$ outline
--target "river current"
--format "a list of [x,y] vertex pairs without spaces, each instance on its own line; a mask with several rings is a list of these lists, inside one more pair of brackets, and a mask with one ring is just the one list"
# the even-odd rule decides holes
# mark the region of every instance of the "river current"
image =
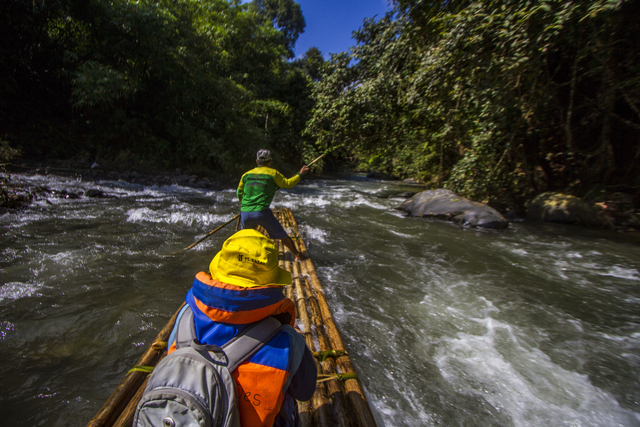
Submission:
[[[640,246],[637,240],[616,233],[552,225],[512,223],[506,231],[477,231],[446,222],[404,217],[395,209],[403,200],[386,197],[402,191],[420,191],[417,187],[353,177],[346,179],[306,179],[293,189],[277,193],[272,207],[291,207],[315,265],[337,324],[380,426],[640,426]],[[238,213],[235,190],[214,191],[175,186],[149,187],[113,181],[91,183],[65,177],[12,175],[12,180],[77,193],[99,188],[113,198],[41,199],[24,211],[0,215],[0,421],[9,426],[83,426],[89,421],[181,303],[197,271],[206,270],[212,258],[234,229],[231,224],[189,251],[170,257]]]

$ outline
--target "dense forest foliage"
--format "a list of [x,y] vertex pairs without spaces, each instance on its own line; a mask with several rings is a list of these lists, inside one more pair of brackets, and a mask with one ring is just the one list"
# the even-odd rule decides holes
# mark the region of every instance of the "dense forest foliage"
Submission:
[[540,191],[559,190],[596,199],[616,190],[637,194],[640,187],[640,2],[599,0],[564,1],[457,1],[395,0],[396,10],[380,20],[367,20],[355,36],[357,43],[350,51],[334,56],[325,66],[323,79],[313,87],[314,111],[306,132],[324,149],[352,154],[361,167],[384,171],[400,177],[417,177],[436,186],[444,186],[478,200],[508,199],[516,206]]
[[459,1],[393,0],[394,10],[383,17],[367,19],[354,35],[354,47],[325,61],[317,48],[310,49],[302,58],[293,58],[293,46],[305,27],[304,11],[292,0],[256,0],[242,5],[239,0],[6,0],[0,3],[0,24],[4,30],[0,64],[0,153],[15,156],[17,148],[25,158],[63,158],[152,169],[182,168],[198,173],[237,175],[251,165],[255,151],[263,146],[274,150],[280,166],[295,166],[321,152],[330,152],[325,168],[346,163],[359,170],[377,170],[402,178],[415,178],[484,201],[501,199],[517,207],[544,190],[560,190],[595,200],[618,190],[640,196],[640,0]]
[[302,59],[291,61],[295,41],[306,25],[299,5],[291,0],[256,0],[249,4],[219,0],[6,0],[0,3],[0,25],[3,29],[3,49],[0,53],[0,138],[21,151],[25,158],[73,158],[83,161],[162,169],[181,167],[195,172],[224,174],[237,173],[250,165],[257,149],[265,146],[279,152],[281,161],[300,165],[303,145],[300,137],[310,110],[309,85],[322,61],[319,50],[313,49]]

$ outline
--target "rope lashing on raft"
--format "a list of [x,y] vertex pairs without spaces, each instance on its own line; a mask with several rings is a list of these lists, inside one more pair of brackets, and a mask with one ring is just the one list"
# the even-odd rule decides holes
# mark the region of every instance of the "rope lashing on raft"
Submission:
[[151,373],[154,369],[154,366],[134,366],[133,368],[128,371],[128,373],[137,372],[147,373]]
[[[319,362],[323,362],[330,357],[335,358],[348,354],[343,350],[330,349],[332,350],[318,351],[312,352],[313,356],[319,360]],[[318,375],[317,383],[329,381],[333,379],[343,382],[349,379],[358,379],[357,374],[353,373],[342,374]],[[127,372],[129,373],[136,372],[149,373],[153,372],[154,368],[153,366],[135,366]],[[152,348],[157,351],[161,351],[166,349],[168,344],[167,341],[154,341],[151,345]]]
[[[352,379],[358,379],[357,373],[346,373],[342,374],[336,373],[334,374],[319,374],[317,378],[317,383],[328,382],[326,381],[336,380],[342,382]],[[152,366],[135,366],[127,373],[137,372],[148,373],[152,373],[155,367]]]
[[302,239],[302,237],[298,234],[294,232],[292,235],[293,236],[289,236],[292,241],[297,242],[301,241]]
[[[343,350],[339,350],[331,349],[332,350],[318,351],[314,351],[313,356],[321,362],[325,361],[327,358],[331,357],[336,358],[347,354],[347,352]],[[167,348],[167,341],[154,341],[151,345],[152,348],[157,351],[161,351]],[[148,372],[137,368],[150,368],[143,366],[135,366],[129,372],[135,371],[144,372]]]
[[[154,369],[154,366],[149,366],[139,365],[134,367],[128,371],[128,373],[135,372],[151,373]],[[152,349],[158,351],[163,351],[167,348],[168,342],[164,341],[157,340],[152,343],[151,346]]]
[[333,350],[319,351],[315,351],[313,352],[313,356],[319,360],[321,362],[325,361],[327,358],[331,357],[336,358],[345,355],[347,355],[346,351],[331,349]]
[[356,379],[357,381],[358,377],[357,374],[353,373],[346,373],[342,374],[336,373],[337,374],[318,375],[317,383],[320,383],[332,380],[337,380],[341,382],[343,382],[347,380]]
[[154,350],[159,351],[166,349],[168,344],[167,341],[154,341],[151,345],[151,346]]

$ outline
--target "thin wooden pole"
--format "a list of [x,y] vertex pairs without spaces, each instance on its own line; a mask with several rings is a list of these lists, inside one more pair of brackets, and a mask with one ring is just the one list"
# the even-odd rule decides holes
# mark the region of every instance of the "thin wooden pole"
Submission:
[[324,153],[308,164],[305,166],[309,167],[311,166],[321,159],[327,154],[325,153]]
[[240,214],[238,214],[235,216],[230,220],[216,228],[200,239],[189,246],[181,250],[172,253],[169,255],[175,255],[179,253],[183,252],[192,248],[213,234],[232,222],[240,217]]

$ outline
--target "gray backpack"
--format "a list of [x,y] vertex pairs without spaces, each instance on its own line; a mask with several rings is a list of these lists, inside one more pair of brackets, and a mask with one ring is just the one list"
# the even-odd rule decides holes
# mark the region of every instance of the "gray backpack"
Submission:
[[153,371],[135,413],[133,427],[184,427],[188,426],[225,427],[240,427],[235,380],[231,374],[243,361],[249,358],[280,331],[282,324],[271,316],[249,327],[222,347],[211,345],[202,345],[197,342],[192,310],[186,305],[176,329],[176,345],[178,349],[163,359]]

